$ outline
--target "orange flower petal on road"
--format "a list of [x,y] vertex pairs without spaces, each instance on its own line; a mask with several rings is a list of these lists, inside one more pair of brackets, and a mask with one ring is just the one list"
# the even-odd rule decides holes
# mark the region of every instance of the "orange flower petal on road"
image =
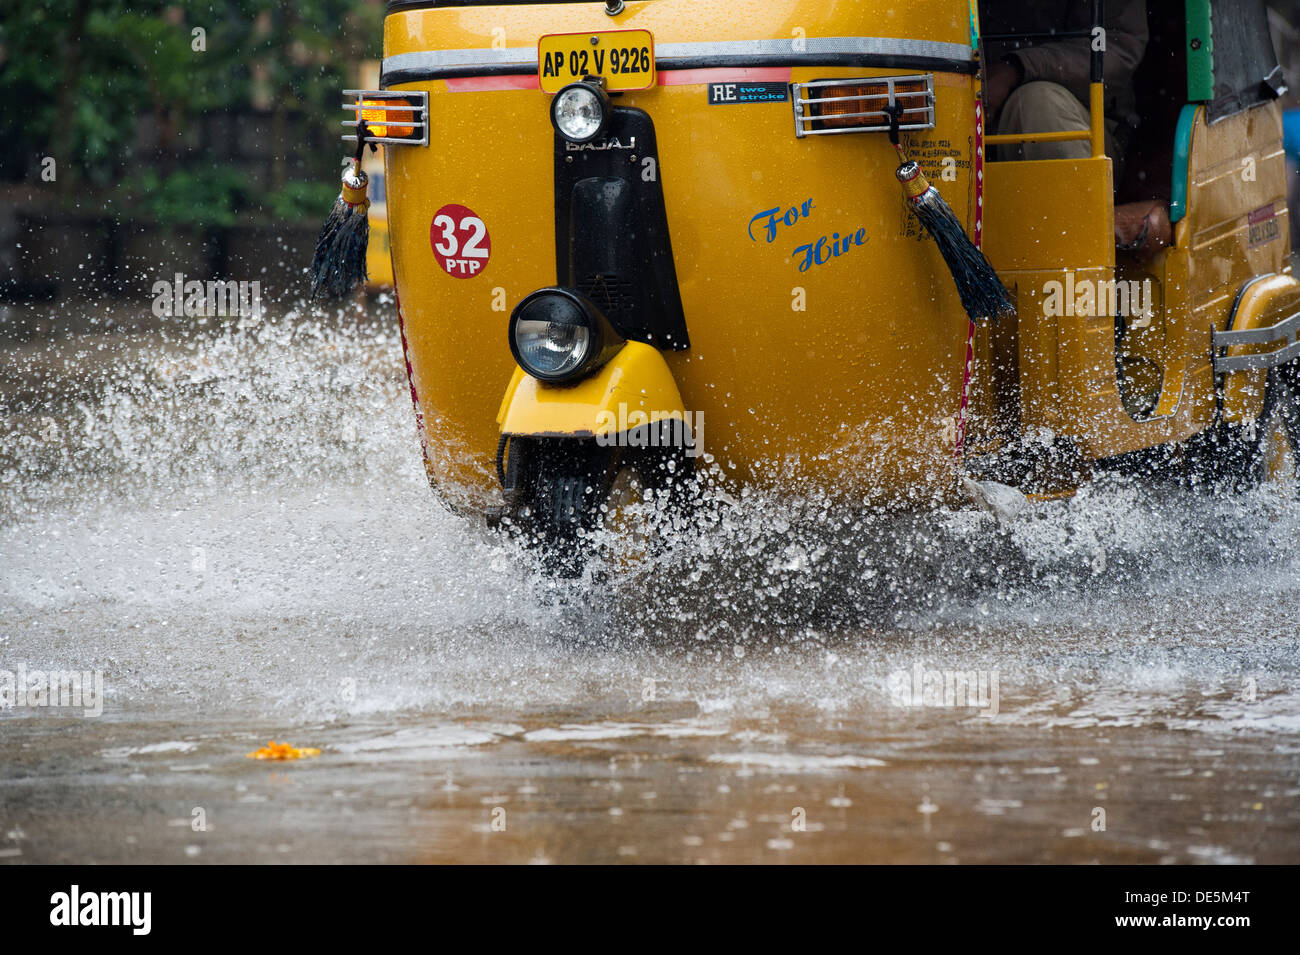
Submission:
[[285,743],[281,743],[271,740],[266,746],[247,754],[247,758],[263,760],[291,760],[319,755],[321,751],[315,748],[297,748]]

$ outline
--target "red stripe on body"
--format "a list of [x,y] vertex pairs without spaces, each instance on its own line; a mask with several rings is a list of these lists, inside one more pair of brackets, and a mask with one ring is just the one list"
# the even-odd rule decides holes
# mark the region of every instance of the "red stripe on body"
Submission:
[[[963,380],[954,451],[955,460],[959,468],[964,458],[965,442],[973,364],[973,351],[977,325],[973,319],[968,319],[968,326]],[[975,217],[973,241],[977,249],[981,247],[982,241],[983,161],[983,117],[982,100],[977,98],[974,148],[975,200]]]

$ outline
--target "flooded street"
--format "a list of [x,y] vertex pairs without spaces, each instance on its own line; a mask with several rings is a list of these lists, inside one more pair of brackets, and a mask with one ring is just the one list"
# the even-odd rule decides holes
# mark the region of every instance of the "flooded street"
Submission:
[[[911,862],[1300,863],[1300,506],[1267,490],[1233,499],[1106,476],[1071,501],[1041,506],[1006,530],[974,512],[889,519],[733,490],[711,502],[704,525],[674,541],[656,571],[635,561],[606,568],[606,585],[547,585],[515,545],[442,508],[425,481],[391,305],[375,305],[369,318],[293,315],[189,339],[190,329],[5,344],[0,379],[0,670],[102,672],[102,715],[28,703],[0,711],[0,862]],[[297,762],[267,763],[246,756],[272,739],[322,751]],[[939,690],[955,673],[975,676],[968,707]]]

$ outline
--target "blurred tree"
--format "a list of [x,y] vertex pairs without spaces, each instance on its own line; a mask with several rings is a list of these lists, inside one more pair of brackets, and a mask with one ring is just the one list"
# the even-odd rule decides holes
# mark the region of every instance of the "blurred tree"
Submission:
[[[56,158],[60,193],[120,213],[143,211],[163,222],[229,223],[264,211],[282,213],[299,207],[295,199],[320,190],[284,190],[296,181],[332,180],[337,171],[337,148],[321,155],[317,143],[338,142],[340,91],[357,61],[380,55],[383,0],[41,0],[33,2],[6,1],[0,24],[0,104],[0,134],[9,147],[0,157],[0,180],[37,180],[43,156]],[[257,168],[267,168],[275,203],[264,203],[254,187]],[[131,209],[117,208],[115,186],[124,182]]]

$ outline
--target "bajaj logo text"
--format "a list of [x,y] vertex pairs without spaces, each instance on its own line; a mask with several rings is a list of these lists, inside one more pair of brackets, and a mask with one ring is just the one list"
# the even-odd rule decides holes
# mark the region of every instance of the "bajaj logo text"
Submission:
[[567,152],[622,150],[636,149],[636,136],[630,137],[627,144],[622,143],[621,139],[616,136],[598,143],[593,142],[578,144],[566,141],[565,147]]

